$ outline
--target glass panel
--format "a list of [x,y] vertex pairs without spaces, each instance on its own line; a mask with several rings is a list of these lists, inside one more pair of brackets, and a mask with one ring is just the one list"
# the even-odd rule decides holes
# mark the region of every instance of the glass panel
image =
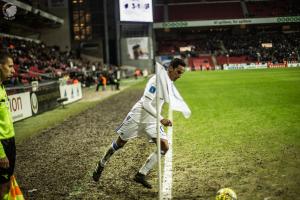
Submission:
[[88,12],[85,17],[86,17],[86,21],[87,23],[90,22],[91,18],[91,16]]
[[75,35],[74,39],[76,40],[80,40],[80,39],[79,35]]
[[86,29],[86,34],[89,35],[91,34],[91,26],[87,26]]

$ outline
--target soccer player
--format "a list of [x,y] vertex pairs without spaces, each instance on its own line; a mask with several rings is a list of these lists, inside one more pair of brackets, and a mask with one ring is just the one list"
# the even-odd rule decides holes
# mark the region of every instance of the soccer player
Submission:
[[13,66],[14,66],[12,58],[8,54],[0,52],[0,186],[1,184],[0,193],[0,199],[3,199],[5,195],[9,192],[10,182],[10,177],[14,174],[14,170],[16,155],[15,142],[15,138],[14,140],[15,134],[12,119],[9,107],[9,103],[7,95],[2,82],[12,77],[15,72]]
[[[100,159],[94,172],[93,173],[93,180],[97,182],[100,178],[103,170],[107,162],[114,153],[121,148],[126,144],[128,140],[144,134],[145,135],[154,142],[156,142],[157,133],[156,124],[157,126],[156,99],[157,92],[156,79],[156,74],[148,82],[144,91],[144,93],[140,100],[135,104],[128,114],[123,122],[116,130],[119,135],[116,141],[113,141],[111,145],[106,152],[104,156]],[[156,152],[153,152],[148,158],[144,165],[140,168],[139,172],[135,175],[134,179],[136,182],[141,184],[145,187],[151,189],[152,187],[150,183],[146,180],[146,176],[149,172],[154,166],[157,162],[158,157]],[[167,70],[168,78],[172,81],[176,81],[184,73],[185,65],[184,61],[180,59],[176,58],[171,61]],[[166,100],[164,99],[163,94],[162,88],[160,86],[160,94],[158,106],[159,106],[159,117],[160,123],[164,126],[172,126],[172,122],[168,119],[161,116],[160,114],[162,107]],[[161,154],[164,155],[166,154],[169,148],[167,137],[162,126],[160,124],[161,144]]]

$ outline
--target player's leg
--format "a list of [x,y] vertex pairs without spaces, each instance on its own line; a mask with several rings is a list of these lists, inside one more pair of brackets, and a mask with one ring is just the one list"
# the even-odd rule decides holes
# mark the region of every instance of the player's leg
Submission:
[[[146,180],[146,177],[149,173],[152,168],[156,165],[158,158],[157,152],[153,152],[147,159],[143,166],[140,168],[139,172],[135,175],[134,180],[139,183],[141,183],[144,187],[148,188],[152,188],[151,184]],[[160,132],[161,136],[161,155],[165,155],[167,152],[169,148],[168,140],[164,131],[162,127]],[[151,126],[146,129],[147,135],[153,138],[152,139],[156,144],[156,137],[155,133],[156,131],[156,126],[151,125]]]
[[127,142],[127,141],[121,139],[120,136],[119,136],[116,141],[113,141],[110,147],[100,161],[101,165],[104,167],[106,163],[115,152],[124,146]]
[[9,168],[3,169],[5,168],[0,168],[0,199],[4,199],[4,197],[8,194],[10,187],[10,177],[13,175],[14,171],[15,164],[16,158],[16,153],[15,140],[14,138],[10,138],[10,139],[1,140],[1,142],[7,157],[9,161]]
[[[158,157],[157,152],[158,151],[154,152],[149,156],[144,164],[140,169],[138,173],[135,175],[134,180],[139,183],[140,183],[145,187],[151,189],[152,187],[150,183],[146,180],[146,176],[149,174],[150,170],[154,168],[154,167],[157,163]],[[165,155],[165,154],[168,150],[168,141],[166,140],[161,140],[161,155]]]
[[99,161],[96,168],[93,173],[93,180],[97,182],[100,178],[103,170],[106,164],[114,153],[124,146],[127,142],[128,140],[137,136],[138,126],[138,124],[133,120],[132,120],[130,116],[127,116],[125,120],[123,122],[116,130],[116,131],[119,135],[118,139],[111,144],[104,155]]
[[9,181],[4,183],[5,182],[1,182],[0,180],[0,199],[5,199],[4,197],[8,194],[10,187],[10,183]]
[[97,82],[96,91],[97,92],[98,92],[100,84],[98,83]]
[[122,140],[119,136],[118,139],[115,141],[113,141],[109,148],[107,150],[103,157],[101,158],[96,167],[96,168],[93,173],[93,180],[97,182],[100,178],[103,170],[107,162],[114,153],[121,148],[128,142],[124,140]]

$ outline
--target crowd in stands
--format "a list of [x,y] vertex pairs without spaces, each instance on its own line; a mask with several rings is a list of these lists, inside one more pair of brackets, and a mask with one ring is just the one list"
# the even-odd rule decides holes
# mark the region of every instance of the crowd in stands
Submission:
[[254,2],[248,1],[246,3],[249,14],[245,17],[267,17],[288,16],[293,16],[300,15],[300,3],[299,1],[291,0],[274,0],[272,1],[256,1]]
[[67,83],[77,82],[78,81],[82,82],[84,86],[89,86],[96,83],[99,75],[100,74],[107,77],[109,83],[113,81],[116,75],[117,67],[115,66],[105,67],[101,62],[92,62],[79,58],[66,47],[66,49],[62,50],[57,46],[48,46],[41,42],[41,43],[8,37],[0,36],[0,47],[1,51],[8,51],[13,57],[15,66],[14,67],[16,72],[14,76],[10,81],[5,83],[6,85],[10,86],[27,85],[31,83],[31,81],[38,81],[40,82],[52,80],[57,80],[64,77]]
[[278,63],[283,63],[284,60],[289,61],[298,61],[300,54],[300,37],[299,32],[291,33],[285,33],[274,31],[276,32],[248,32],[241,35],[235,35],[231,33],[222,35],[221,41],[222,39],[224,46],[228,51],[227,52],[229,56],[247,56],[250,61],[258,61]]
[[31,81],[35,80],[42,81],[42,80],[55,78],[55,75],[59,75],[59,71],[67,68],[70,56],[68,52],[60,52],[59,48],[55,46],[49,47],[42,43],[37,43],[32,41],[28,41],[17,39],[5,37],[0,38],[1,49],[7,50],[12,56],[14,60],[16,74],[12,84],[14,85],[19,83],[25,84]]
[[[200,54],[211,54],[216,56],[239,57],[246,57],[246,60],[250,62],[258,62],[256,61],[264,62],[283,63],[283,61],[299,61],[300,55],[300,36],[299,32],[293,32],[285,33],[281,31],[257,31],[256,29],[240,32],[236,32],[230,29],[226,31],[217,31],[213,32],[199,33],[199,39],[181,41],[179,40],[165,40],[161,42],[158,42],[158,55],[177,54],[183,53],[195,58]],[[184,52],[180,52],[180,47],[188,46],[192,46],[191,51]]]
[[[197,29],[183,32],[183,34],[174,35],[175,32],[165,29],[168,34],[157,34],[157,55],[176,55],[181,54],[184,56],[196,57],[200,54],[210,54],[226,60],[229,57],[240,58],[248,62],[265,62],[282,63],[285,61],[295,62],[300,60],[300,33],[298,28],[294,31],[289,30],[285,32],[276,28],[276,30],[261,31],[254,28],[247,31],[240,30],[236,27],[225,30],[221,27],[221,31],[214,29],[209,30]],[[185,6],[179,5],[174,5],[169,8],[169,21],[199,20],[220,19],[252,18],[256,18],[294,16],[300,16],[300,1],[290,0],[271,0],[269,1],[244,1],[244,4],[239,2],[220,2],[212,4],[193,4]],[[163,7],[158,7],[158,11],[156,15],[156,21],[163,21],[165,15]],[[184,52],[180,50],[180,47],[190,47],[190,50]],[[242,5],[246,6],[242,10]]]

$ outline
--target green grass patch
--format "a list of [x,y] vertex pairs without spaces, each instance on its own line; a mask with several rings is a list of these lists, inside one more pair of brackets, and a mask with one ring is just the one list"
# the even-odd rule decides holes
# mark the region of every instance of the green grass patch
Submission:
[[216,190],[222,187],[233,187],[242,199],[261,199],[269,197],[276,199],[295,199],[299,193],[298,189],[300,177],[299,167],[300,163],[299,155],[300,151],[300,68],[288,69],[247,70],[239,71],[221,71],[191,72],[184,74],[183,78],[176,83],[177,87],[192,110],[192,117],[186,121],[178,112],[174,116],[174,136],[175,196],[180,197],[182,190],[188,186],[195,198],[213,199]]

